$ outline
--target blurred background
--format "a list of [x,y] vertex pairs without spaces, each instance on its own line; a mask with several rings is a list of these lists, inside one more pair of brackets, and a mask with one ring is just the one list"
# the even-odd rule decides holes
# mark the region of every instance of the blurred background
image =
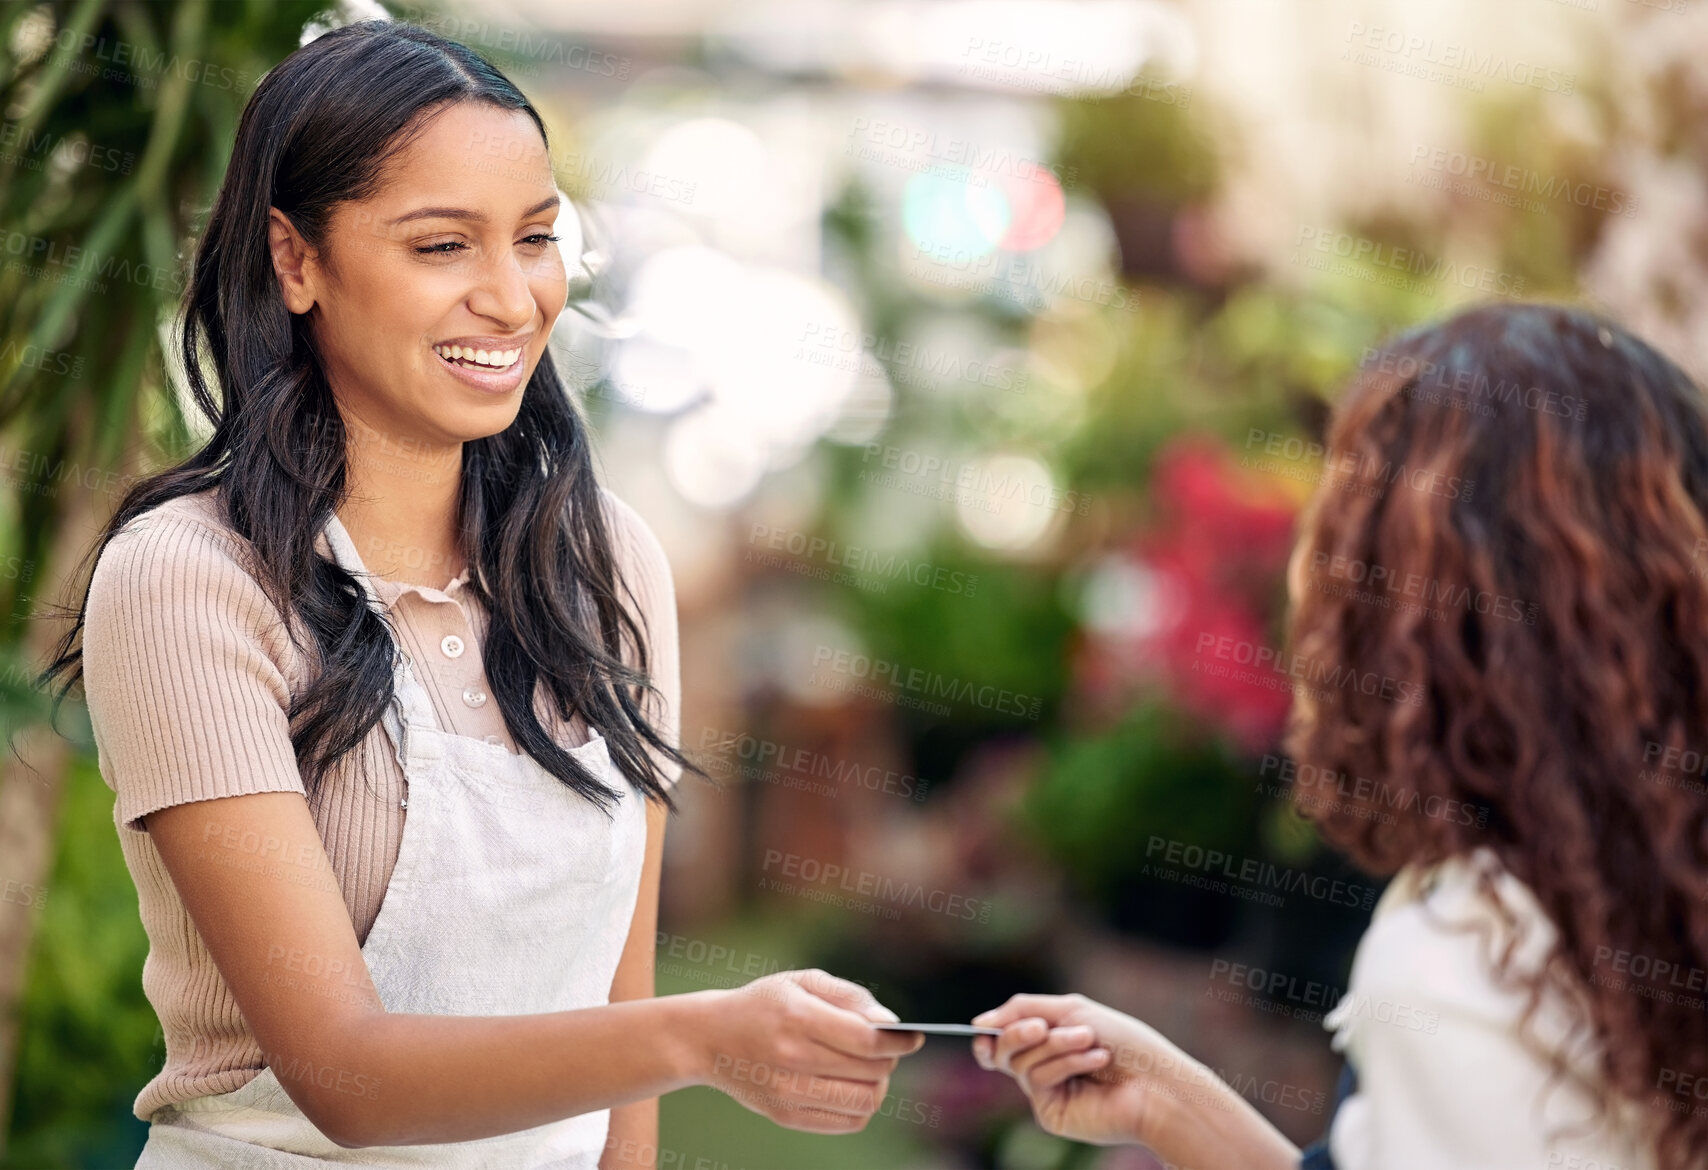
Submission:
[[[0,6],[0,710],[16,748],[0,769],[0,1167],[129,1167],[145,1137],[130,1104],[164,1057],[160,1030],[139,986],[145,941],[82,710],[68,702],[55,735],[28,678],[52,630],[29,616],[56,601],[132,478],[178,459],[198,442],[162,353],[195,237],[219,182],[242,104],[268,67],[330,26],[384,14],[465,42],[510,73],[550,124],[573,292],[552,347],[596,429],[607,482],[648,519],[671,555],[682,622],[685,746],[717,782],[687,786],[669,837],[658,959],[661,993],[730,985],[808,964],[863,982],[904,1018],[965,1020],[1020,990],[1081,991],[1143,1017],[1221,1073],[1299,1143],[1325,1131],[1338,1067],[1319,1019],[1338,997],[1379,884],[1343,865],[1284,804],[1290,765],[1277,754],[1290,680],[1276,669],[1292,526],[1323,466],[1310,446],[1347,375],[1382,338],[1459,306],[1497,298],[1564,299],[1611,312],[1702,377],[1708,346],[1708,10],[1676,0],[1445,0],[1428,6],[1363,0],[506,0],[424,6],[248,0],[28,0]],[[1041,1132],[1009,1080],[977,1070],[963,1043],[935,1040],[901,1067],[881,1115],[857,1138],[825,1139],[782,1131],[707,1089],[663,1101],[660,1166],[666,1170],[1155,1167],[1141,1151],[1084,1148]]]

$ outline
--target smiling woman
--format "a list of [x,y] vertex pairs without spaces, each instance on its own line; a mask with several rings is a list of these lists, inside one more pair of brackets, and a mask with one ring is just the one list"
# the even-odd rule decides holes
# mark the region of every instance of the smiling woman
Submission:
[[[676,625],[669,568],[646,524],[595,481],[587,435],[545,348],[567,292],[552,229],[559,206],[543,121],[512,84],[469,49],[409,25],[367,21],[320,36],[269,72],[248,102],[188,289],[182,348],[191,394],[213,429],[201,451],[129,492],[100,541],[87,597],[49,672],[69,689],[81,679],[150,947],[143,985],[162,1022],[168,1057],[133,1107],[152,1127],[139,1167],[298,1167],[318,1160],[380,1166],[615,1168],[656,1147],[656,1096],[692,1084],[713,1084],[782,1125],[828,1133],[860,1130],[882,1102],[895,1061],[923,1039],[871,1027],[891,1015],[862,988],[815,972],[780,972],[742,988],[653,999],[652,966],[664,817],[685,759],[678,748]],[[767,1068],[762,1086],[733,1072]]]

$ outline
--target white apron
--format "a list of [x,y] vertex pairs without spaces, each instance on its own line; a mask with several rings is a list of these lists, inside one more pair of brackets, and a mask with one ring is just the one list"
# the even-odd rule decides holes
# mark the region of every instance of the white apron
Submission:
[[[396,698],[382,720],[406,775],[405,821],[397,860],[379,912],[361,949],[382,1003],[389,1012],[470,1016],[523,1015],[605,1005],[633,916],[646,846],[645,798],[618,773],[599,734],[570,753],[622,798],[611,816],[560,782],[530,757],[438,727],[430,698],[400,653],[395,671]],[[270,1067],[238,1089],[156,1110],[136,1170],[285,1170],[332,1164],[378,1167],[441,1167],[447,1170],[596,1170],[607,1137],[608,1109],[510,1134],[459,1143],[344,1149],[321,1134],[294,1105]],[[382,606],[343,533],[327,532],[335,559],[361,580],[375,609]],[[337,1070],[285,1071],[330,1083]]]

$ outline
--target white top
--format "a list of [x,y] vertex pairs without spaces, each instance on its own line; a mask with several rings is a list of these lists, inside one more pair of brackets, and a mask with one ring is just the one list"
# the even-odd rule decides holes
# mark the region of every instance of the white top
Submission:
[[[1478,868],[1489,867],[1504,903],[1518,919],[1514,972],[1535,972],[1556,938],[1555,929],[1526,885],[1503,869],[1490,851],[1428,869],[1402,869],[1377,904],[1371,925],[1358,946],[1346,996],[1323,1021],[1358,1074],[1357,1092],[1340,1105],[1328,1141],[1337,1170],[1655,1170],[1651,1152],[1626,1119],[1588,1132],[1562,1133],[1593,1113],[1593,1099],[1585,1086],[1594,1076],[1592,1040],[1583,1028],[1568,1042],[1581,1009],[1557,992],[1544,997],[1529,1034],[1552,1049],[1572,1052],[1568,1065],[1581,1079],[1551,1080],[1547,1056],[1521,1043],[1518,1025],[1527,992],[1496,985],[1492,965],[1513,933],[1477,889]],[[1464,923],[1483,923],[1488,935],[1448,929]]]

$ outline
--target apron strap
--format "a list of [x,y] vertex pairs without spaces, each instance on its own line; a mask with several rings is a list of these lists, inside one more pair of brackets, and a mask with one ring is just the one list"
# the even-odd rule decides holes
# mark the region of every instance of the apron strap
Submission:
[[[415,736],[416,743],[410,743],[409,729],[416,727],[439,731],[439,723],[426,690],[415,676],[408,658],[394,642],[394,700],[382,720],[408,776],[411,764],[435,762],[442,753],[433,736]],[[363,589],[370,609],[389,620],[388,610],[372,582],[372,575],[367,569],[337,514],[332,512],[322,531],[333,561],[353,575]]]

